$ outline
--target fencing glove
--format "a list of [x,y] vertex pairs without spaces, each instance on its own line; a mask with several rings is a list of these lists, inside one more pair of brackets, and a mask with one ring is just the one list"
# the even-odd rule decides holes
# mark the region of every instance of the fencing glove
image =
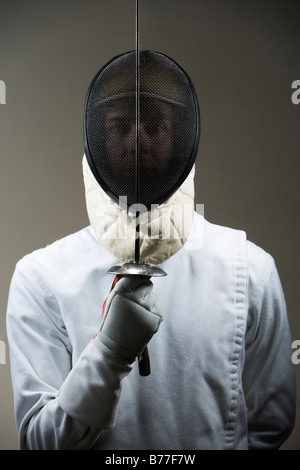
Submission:
[[102,321],[97,336],[98,346],[108,355],[121,363],[128,362],[132,363],[143,351],[152,337],[157,331],[162,320],[162,314],[157,304],[156,296],[152,291],[153,285],[150,279],[142,276],[124,276],[118,282],[107,299]]

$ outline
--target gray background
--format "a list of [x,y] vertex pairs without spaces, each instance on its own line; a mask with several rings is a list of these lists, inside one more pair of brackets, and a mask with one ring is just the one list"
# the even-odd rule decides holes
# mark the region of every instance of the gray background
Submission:
[[[166,53],[179,62],[192,78],[199,97],[202,119],[202,135],[196,169],[196,203],[205,204],[205,216],[211,222],[245,230],[249,239],[271,253],[275,258],[285,292],[293,339],[300,339],[299,302],[299,261],[298,256],[299,226],[299,193],[300,107],[291,102],[291,83],[300,78],[300,64],[299,1],[233,0],[141,0],[141,46]],[[85,94],[92,77],[103,64],[115,55],[135,47],[135,0],[0,0],[0,79],[5,81],[7,89],[6,104],[0,105],[0,207],[1,227],[0,338],[7,345],[5,320],[8,290],[15,264],[23,255],[88,225],[81,172],[82,146],[82,117]],[[0,449],[18,449],[18,444],[14,422],[8,351],[5,364],[0,365]],[[295,429],[283,449],[300,449],[300,418],[298,413]],[[300,364],[296,368],[298,385],[300,381]]]

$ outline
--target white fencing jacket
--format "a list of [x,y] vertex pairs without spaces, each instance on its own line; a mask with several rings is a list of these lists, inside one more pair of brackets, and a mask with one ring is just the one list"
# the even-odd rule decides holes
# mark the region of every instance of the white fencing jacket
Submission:
[[192,230],[184,246],[161,264],[168,276],[153,279],[154,289],[165,318],[148,346],[151,363],[151,375],[144,377],[139,376],[137,364],[120,366],[103,355],[97,346],[98,337],[93,338],[99,327],[103,302],[107,296],[114,277],[105,272],[117,260],[98,241],[92,228],[88,227],[26,256],[18,262],[12,279],[8,304],[7,323],[15,404],[16,421],[21,449],[276,449],[282,444],[293,428],[295,413],[295,384],[294,367],[291,360],[291,341],[284,297],[273,257],[246,239],[245,233],[211,224],[195,213]]

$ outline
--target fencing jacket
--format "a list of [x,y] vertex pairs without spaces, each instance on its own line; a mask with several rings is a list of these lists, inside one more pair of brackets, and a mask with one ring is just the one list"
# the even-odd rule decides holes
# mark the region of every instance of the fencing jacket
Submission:
[[139,376],[137,363],[120,365],[103,356],[97,345],[98,338],[92,339],[99,328],[102,306],[114,278],[105,272],[117,259],[99,243],[91,226],[26,256],[18,262],[12,279],[8,303],[7,326],[10,349],[16,420],[21,449],[275,449],[281,445],[293,428],[295,412],[295,384],[294,369],[291,359],[291,340],[283,292],[273,258],[263,250],[247,240],[244,232],[211,224],[195,213],[192,229],[188,239],[181,249],[160,264],[167,274],[164,278],[153,278],[154,289],[165,318],[148,346],[151,363],[151,375],[144,377]]

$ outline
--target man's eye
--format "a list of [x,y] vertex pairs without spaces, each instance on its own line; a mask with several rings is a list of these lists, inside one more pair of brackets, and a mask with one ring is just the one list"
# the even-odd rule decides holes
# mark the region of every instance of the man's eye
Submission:
[[129,134],[131,130],[131,126],[130,123],[121,122],[119,123],[111,124],[108,128],[109,133],[112,135],[120,136],[124,137]]
[[129,132],[130,134],[131,129],[131,125],[128,123],[122,123],[118,125],[118,131],[124,136],[128,134]]
[[158,123],[156,124],[149,124],[146,128],[146,132],[150,137],[154,137],[158,135],[166,130],[166,127],[162,124],[164,123]]

